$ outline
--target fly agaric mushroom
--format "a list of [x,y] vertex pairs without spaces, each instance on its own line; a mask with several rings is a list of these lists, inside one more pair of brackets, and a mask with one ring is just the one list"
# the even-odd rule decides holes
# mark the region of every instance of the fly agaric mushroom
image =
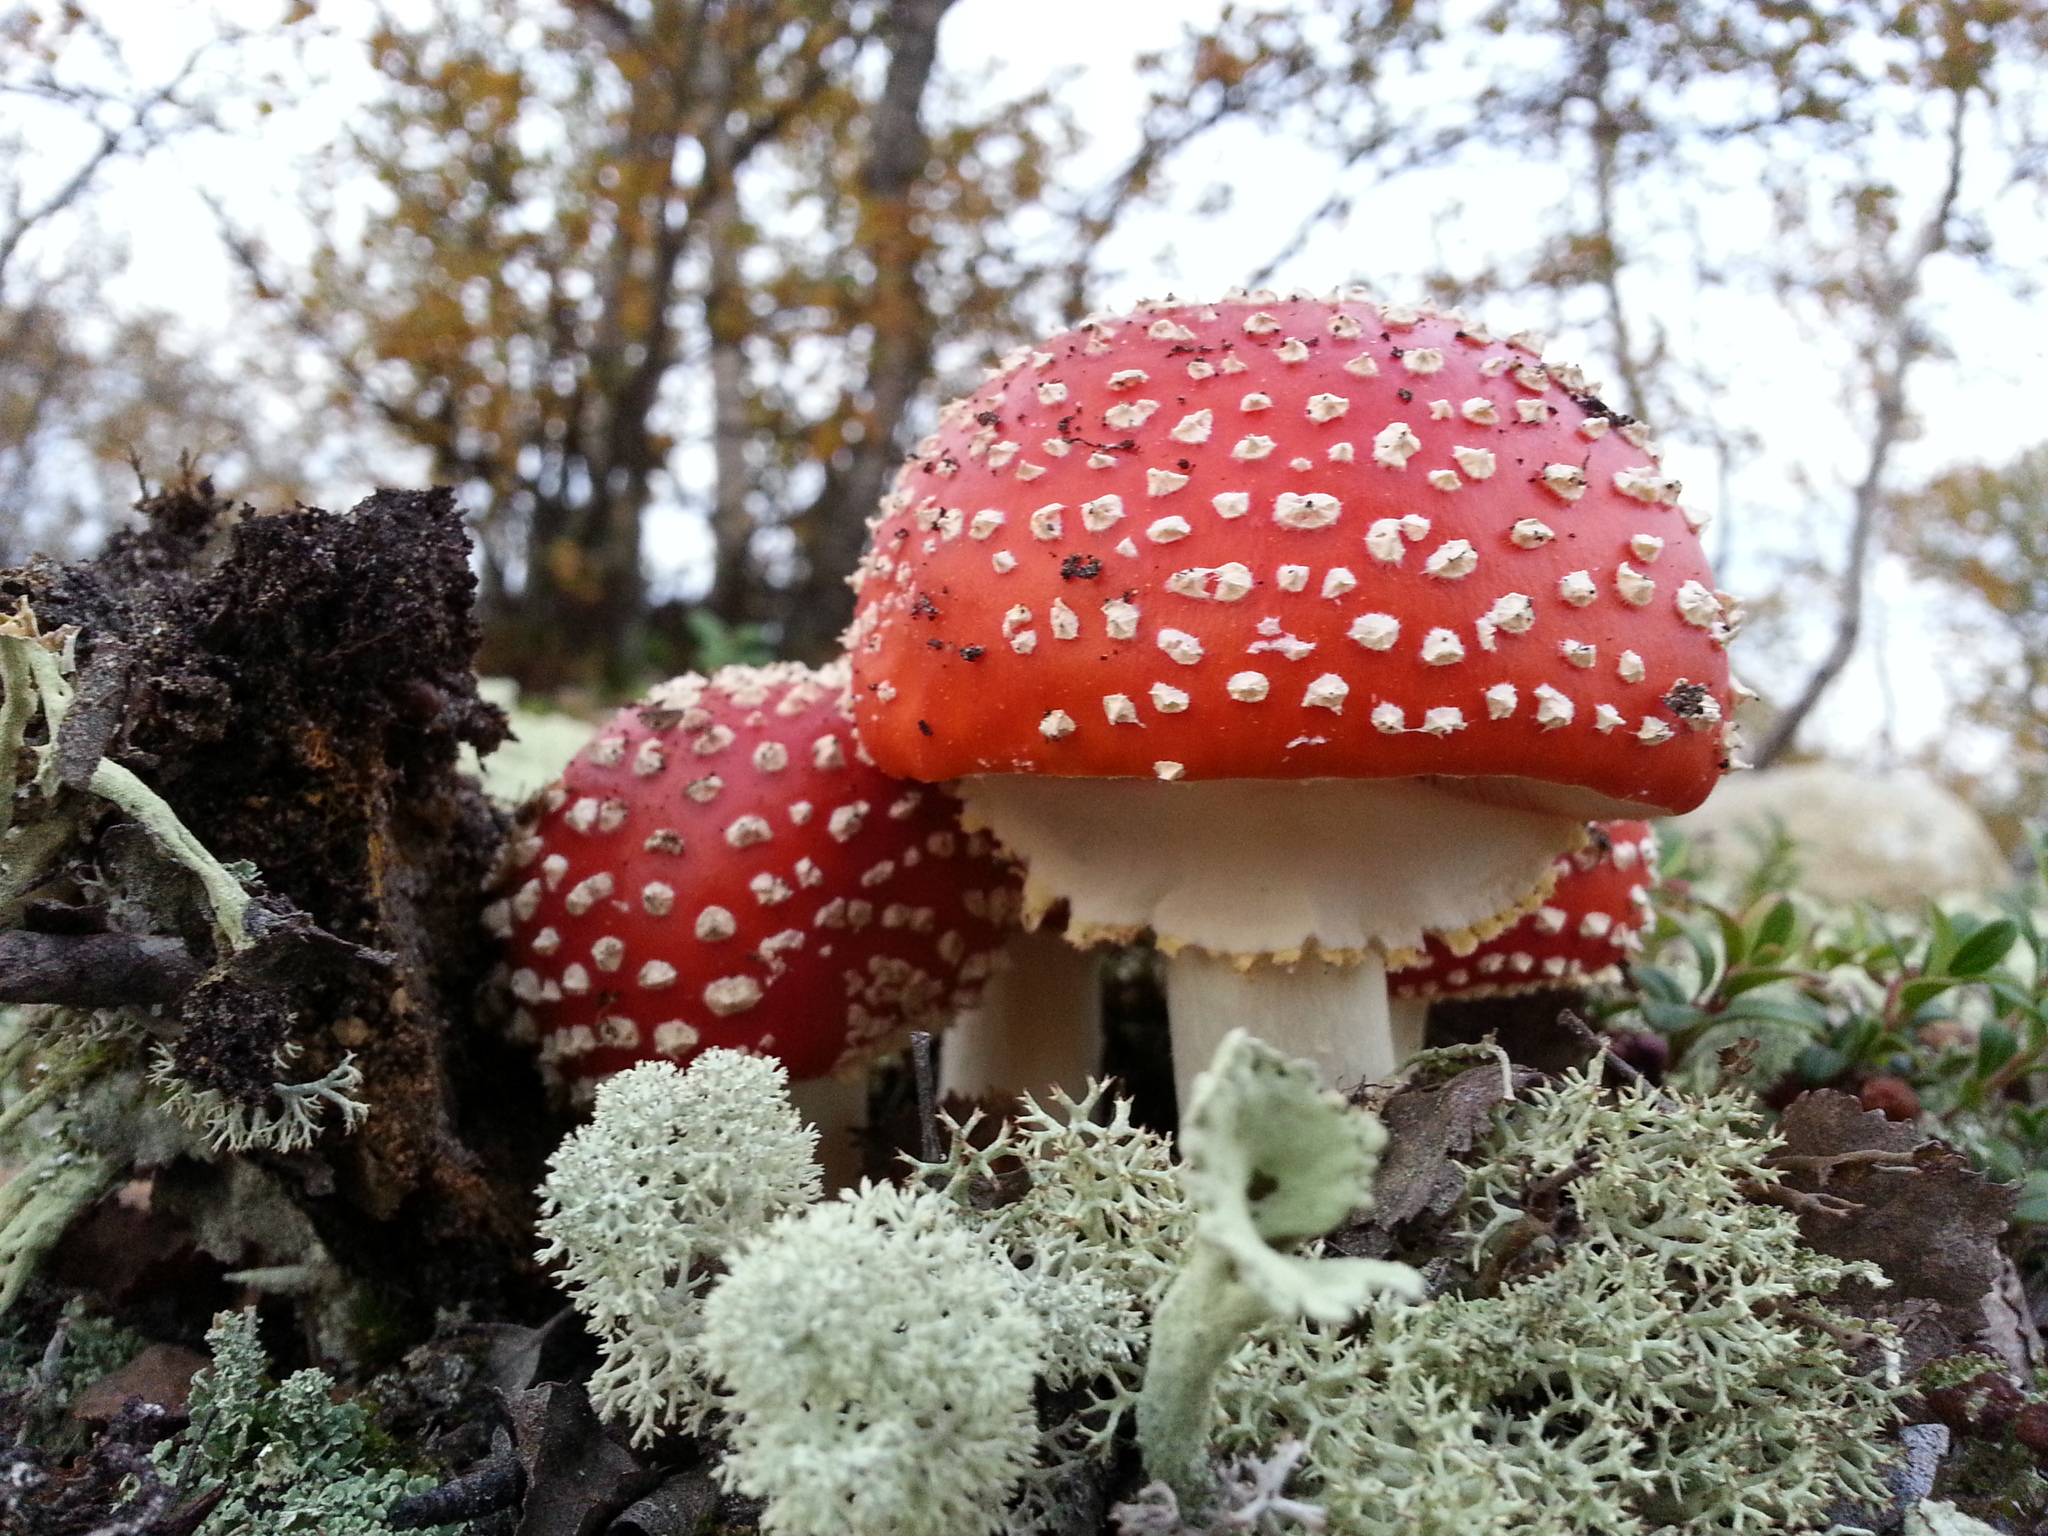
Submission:
[[1528,337],[1495,338],[1450,313],[1258,294],[1096,320],[1010,357],[978,392],[951,405],[896,478],[856,577],[861,602],[849,635],[858,722],[879,765],[910,778],[957,781],[970,816],[1027,863],[1026,921],[1065,899],[1075,943],[1153,932],[1167,953],[1177,1059],[1183,1079],[1235,1022],[1344,1080],[1392,1069],[1383,957],[1419,949],[1427,932],[1466,950],[1536,903],[1554,858],[1578,846],[1586,818],[1677,812],[1701,802],[1725,764],[1730,601],[1715,592],[1699,539],[1642,425],[1603,406],[1576,367],[1546,367]]
[[1389,987],[1397,1059],[1404,1059],[1424,1047],[1428,1008],[1433,1001],[1473,999],[1605,984],[1619,980],[1624,959],[1642,948],[1641,933],[1650,920],[1648,891],[1656,878],[1657,842],[1646,821],[1593,823],[1586,846],[1556,862],[1556,881],[1542,905],[1466,955],[1455,955],[1439,938],[1429,938],[1417,963],[1392,972]]
[[936,1029],[974,1000],[1017,904],[1016,878],[980,834],[959,829],[956,802],[942,791],[893,779],[864,760],[846,712],[844,665],[815,672],[791,662],[673,678],[618,715],[571,763],[510,850],[518,888],[487,911],[487,919],[510,943],[511,989],[540,1038],[543,1063],[586,1093],[597,1078],[645,1059],[685,1060],[712,1045],[774,1054],[798,1081],[847,1073],[917,1029]]

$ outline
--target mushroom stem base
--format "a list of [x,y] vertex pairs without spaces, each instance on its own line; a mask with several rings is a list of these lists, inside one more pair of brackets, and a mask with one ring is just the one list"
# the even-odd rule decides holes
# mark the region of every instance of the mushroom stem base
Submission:
[[1008,964],[989,979],[979,1006],[963,1011],[941,1039],[940,1091],[970,1097],[1031,1095],[1044,1104],[1058,1088],[1078,1099],[1101,1069],[1102,1025],[1100,984],[1096,956],[1047,931],[1013,933],[1004,947]]
[[1325,1083],[1340,1089],[1389,1077],[1399,1064],[1389,1011],[1384,959],[1376,949],[1354,964],[1335,964],[1309,957],[1287,967],[1263,961],[1242,972],[1230,958],[1189,947],[1171,957],[1166,971],[1176,1089],[1181,1105],[1190,1102],[1193,1078],[1207,1065],[1225,1034],[1239,1026],[1282,1053],[1314,1062]]

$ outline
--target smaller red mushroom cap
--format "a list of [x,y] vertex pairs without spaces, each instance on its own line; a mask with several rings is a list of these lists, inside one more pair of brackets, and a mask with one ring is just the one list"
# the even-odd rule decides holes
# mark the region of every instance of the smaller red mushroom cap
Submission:
[[908,1029],[939,1029],[974,1000],[1019,906],[1018,877],[982,834],[965,833],[945,791],[889,777],[864,759],[846,711],[844,665],[815,672],[791,662],[673,678],[615,717],[534,804],[510,851],[506,895],[487,910],[487,922],[509,942],[510,986],[550,1068],[571,1079],[594,1079],[651,1057],[682,1061],[712,1045],[771,1053],[800,1081],[842,1070],[897,1044]]
[[1389,976],[1389,994],[1396,998],[1449,999],[1485,997],[1619,982],[1622,964],[1642,947],[1641,934],[1650,922],[1649,889],[1656,881],[1657,841],[1646,821],[1592,823],[1586,848],[1557,860],[1557,881],[1545,901],[1515,924],[1460,957],[1435,936],[1427,938],[1424,961]]

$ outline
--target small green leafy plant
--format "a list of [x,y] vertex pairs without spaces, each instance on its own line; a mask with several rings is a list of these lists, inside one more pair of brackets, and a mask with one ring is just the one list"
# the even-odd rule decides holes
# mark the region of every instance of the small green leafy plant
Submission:
[[1183,1508],[1199,1508],[1215,1491],[1209,1450],[1214,1378],[1249,1330],[1272,1319],[1346,1323],[1375,1296],[1419,1299],[1422,1278],[1407,1265],[1365,1259],[1320,1257],[1291,1251],[1298,1243],[1324,1234],[1371,1201],[1373,1177],[1386,1136],[1378,1121],[1321,1086],[1313,1069],[1236,1030],[1226,1035],[1209,1067],[1197,1079],[1181,1132],[1186,1155],[1181,1180],[1196,1214],[1194,1242],[1158,1309],[1144,1391],[1138,1403],[1137,1434],[1147,1473],[1168,1485]]
[[1994,1178],[2026,1182],[2017,1221],[2048,1224],[2048,940],[2042,920],[2048,896],[2038,878],[1976,910],[1928,903],[1917,917],[1824,905],[1796,889],[1796,853],[1780,834],[1747,881],[1716,900],[1711,869],[1680,841],[1669,848],[1644,957],[1629,969],[1634,992],[1614,996],[1596,1009],[1613,1029],[1647,1029],[1670,1043],[1673,1083],[1700,1090],[1738,1066],[1768,1103],[1781,1103],[1804,1088],[1843,1087],[1898,1116],[1920,1112]]
[[156,1449],[155,1460],[164,1483],[197,1493],[219,1489],[219,1498],[192,1536],[391,1536],[383,1518],[397,1498],[433,1486],[435,1479],[380,1465],[366,1412],[356,1403],[333,1401],[335,1383],[323,1370],[301,1370],[278,1382],[270,1380],[253,1310],[220,1314],[207,1336],[213,1364],[194,1378],[190,1399],[191,1425]]

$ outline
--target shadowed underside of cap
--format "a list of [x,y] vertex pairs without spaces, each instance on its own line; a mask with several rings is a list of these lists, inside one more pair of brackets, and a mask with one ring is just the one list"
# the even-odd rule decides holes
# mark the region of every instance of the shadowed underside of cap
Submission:
[[1421,780],[1201,781],[1166,785],[1131,779],[1093,781],[1009,774],[960,780],[967,825],[991,827],[1026,866],[1025,919],[1030,924],[1057,900],[1068,903],[1067,935],[1073,943],[1126,942],[1148,930],[1169,955],[1186,945],[1241,959],[1357,961],[1369,947],[1396,959],[1419,956],[1428,934],[1464,951],[1518,919],[1548,893],[1557,859],[1584,843],[1584,825],[1568,818],[1463,799]]
[[[1200,780],[1456,776],[1584,789],[1547,806],[1583,815],[1686,808],[1702,800],[1724,764],[1731,600],[1716,592],[1695,529],[1642,426],[1603,406],[1574,368],[1546,367],[1520,338],[1502,343],[1455,319],[1363,302],[1277,301],[1165,307],[1067,332],[1012,360],[976,394],[953,404],[898,477],[857,578],[861,605],[848,636],[862,739],[888,771],[926,780],[1003,773]],[[1542,802],[1511,787],[1488,798]]]

